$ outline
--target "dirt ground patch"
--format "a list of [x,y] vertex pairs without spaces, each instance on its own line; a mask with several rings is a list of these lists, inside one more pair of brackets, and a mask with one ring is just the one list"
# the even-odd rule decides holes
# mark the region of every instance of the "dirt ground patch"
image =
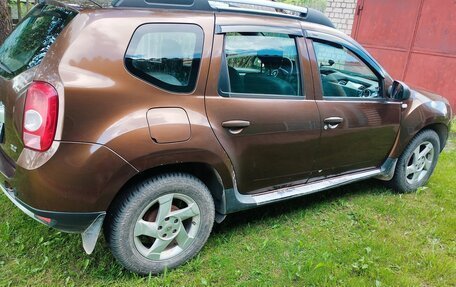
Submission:
[[446,147],[445,146],[445,150],[450,151],[456,150],[456,132],[451,132],[449,136],[449,140]]

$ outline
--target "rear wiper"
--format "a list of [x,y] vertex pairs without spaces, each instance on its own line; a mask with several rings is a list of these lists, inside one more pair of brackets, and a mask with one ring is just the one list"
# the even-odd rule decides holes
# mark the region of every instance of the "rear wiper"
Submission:
[[95,1],[93,0],[87,0],[100,8],[103,8],[102,5],[101,5]]
[[1,68],[10,74],[11,74],[15,73],[4,63],[3,64],[0,60],[0,68]]
[[95,5],[99,7],[100,8],[102,8],[112,5],[113,0],[85,0],[89,2],[90,2]]

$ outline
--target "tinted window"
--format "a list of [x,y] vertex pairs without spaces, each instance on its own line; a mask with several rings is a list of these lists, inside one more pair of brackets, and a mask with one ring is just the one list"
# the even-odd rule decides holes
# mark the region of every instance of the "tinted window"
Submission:
[[63,29],[75,16],[77,12],[62,7],[58,7],[49,5],[39,4],[28,13],[26,18],[20,23],[0,47],[0,76],[8,78],[14,77],[22,72],[39,64],[42,60],[50,47]]
[[226,77],[229,84],[220,86],[222,92],[226,93],[237,94],[292,96],[301,96],[300,72],[298,56],[295,39],[284,34],[266,33],[228,33],[225,38]]
[[379,88],[379,80],[375,73],[357,56],[354,53],[342,46],[334,43],[318,42],[314,42],[314,47],[320,72],[324,97],[330,98],[334,97],[357,98],[376,98],[380,97]]
[[201,58],[203,42],[203,32],[200,27],[195,25],[173,24],[148,24],[138,28],[133,37],[126,55],[126,65],[129,71],[152,84],[169,91],[185,93],[193,91],[196,84]]

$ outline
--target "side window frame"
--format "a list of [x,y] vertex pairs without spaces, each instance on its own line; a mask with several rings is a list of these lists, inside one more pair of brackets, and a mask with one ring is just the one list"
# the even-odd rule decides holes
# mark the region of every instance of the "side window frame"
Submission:
[[385,73],[381,67],[374,66],[375,62],[368,58],[360,54],[354,47],[344,40],[334,36],[312,31],[307,31],[307,38],[310,39],[311,45],[312,45],[313,55],[315,62],[318,63],[318,59],[316,53],[314,42],[327,43],[330,45],[333,44],[340,46],[346,49],[352,53],[363,63],[377,76],[379,83],[379,97],[375,98],[353,97],[340,98],[336,97],[324,97],[324,93],[322,84],[322,80],[320,72],[320,68],[317,64],[317,71],[313,74],[317,75],[321,90],[322,100],[329,101],[360,101],[379,102],[392,101],[386,96],[385,85]]
[[[166,23],[160,22],[158,23],[145,23],[137,27],[133,33],[126,49],[123,60],[126,70],[135,77],[151,85],[156,88],[168,92],[166,93],[183,94],[190,94],[194,93],[198,84],[198,79],[201,71],[202,57],[204,50],[204,29],[200,26],[196,24],[186,23],[176,23],[178,22]],[[140,29],[150,28],[154,32],[165,32],[172,26],[177,27],[173,31],[182,32],[181,26],[186,26],[189,32],[194,32],[196,36],[194,55],[199,55],[199,58],[194,57],[188,82],[188,85],[182,86],[172,85],[150,75],[134,67],[127,58],[128,53],[132,48],[132,44]],[[164,31],[159,29],[160,26],[165,27]],[[136,40],[139,43],[142,37]]]
[[[217,88],[218,94],[223,97],[230,98],[276,99],[291,100],[305,100],[306,96],[304,78],[304,74],[300,48],[298,42],[298,40],[304,36],[302,29],[283,27],[244,25],[229,25],[225,26],[216,26],[216,34],[223,34],[223,46],[221,58],[219,78]],[[228,61],[226,57],[226,35],[231,32],[248,33],[256,32],[260,33],[263,32],[268,32],[287,35],[294,40],[294,45],[296,50],[299,72],[298,78],[299,82],[299,95],[283,95],[238,93],[226,92],[226,91],[231,89],[228,67]]]

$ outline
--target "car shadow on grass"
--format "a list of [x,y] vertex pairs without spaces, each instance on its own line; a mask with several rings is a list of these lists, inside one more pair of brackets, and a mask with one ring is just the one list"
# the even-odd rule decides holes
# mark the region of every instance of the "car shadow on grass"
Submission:
[[[124,282],[140,279],[138,275],[127,271],[117,264],[109,251],[107,244],[103,236],[100,237],[97,247],[92,255],[86,255],[83,251],[80,236],[58,232],[53,229],[42,226],[34,230],[30,229],[35,222],[28,221],[17,225],[13,228],[17,238],[31,238],[29,241],[22,241],[23,247],[13,244],[11,250],[15,255],[4,261],[18,260],[24,264],[20,269],[32,276],[44,272],[51,274],[50,280],[67,280],[64,278],[70,278],[76,282],[87,279],[103,282],[107,281]],[[348,200],[368,194],[392,193],[379,180],[369,180],[352,184],[311,195],[305,196],[236,213],[227,217],[225,221],[220,224],[215,225],[212,238],[225,235],[239,228],[247,228],[247,224],[252,226],[261,224],[265,220],[272,219],[285,215],[291,215],[299,211],[325,205],[340,200]],[[44,266],[39,263],[46,258]],[[33,236],[42,238],[32,238]],[[40,271],[35,271],[38,267]]]
[[[292,216],[302,211],[308,210],[311,214],[315,209],[315,213],[319,213],[318,208],[328,206],[329,210],[331,205],[341,201],[350,201],[356,198],[368,196],[395,195],[394,191],[388,188],[385,182],[373,179],[371,179],[316,193],[263,206],[229,215],[222,223],[214,226],[213,234],[209,240],[229,234],[236,229],[242,229],[261,225],[265,221],[272,221],[283,216]],[[65,244],[54,247],[45,251],[49,257],[50,261],[54,260],[58,261],[61,254],[66,254],[67,260],[63,260],[62,264],[53,265],[54,272],[64,274],[63,277],[70,276],[75,277],[80,280],[84,278],[90,278],[104,282],[109,281],[120,282],[129,282],[132,280],[138,280],[140,276],[127,271],[117,264],[108,249],[105,239],[101,236],[97,247],[91,256],[85,255],[82,250],[80,239],[73,235],[61,234],[59,235],[64,238]],[[456,147],[456,133],[452,132],[447,146],[444,152],[452,152]],[[71,261],[80,262],[90,262],[87,265],[81,264],[72,265],[67,263]],[[52,238],[56,232],[50,229],[46,237]]]

